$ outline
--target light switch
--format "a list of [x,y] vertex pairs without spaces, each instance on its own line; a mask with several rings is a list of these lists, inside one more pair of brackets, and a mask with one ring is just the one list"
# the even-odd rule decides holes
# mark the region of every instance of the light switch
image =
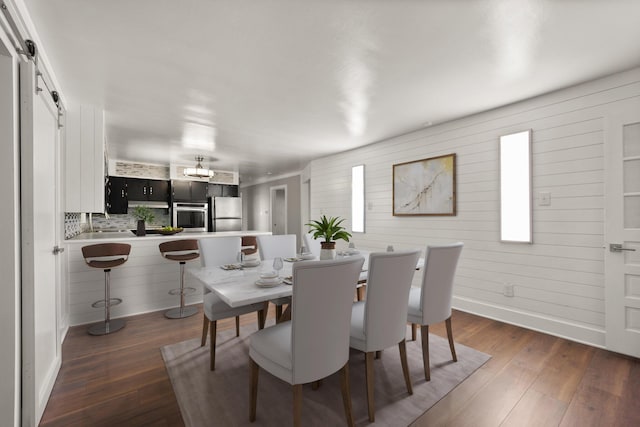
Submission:
[[539,203],[537,203],[541,206],[549,206],[551,203],[551,193],[549,192],[540,192],[539,195]]

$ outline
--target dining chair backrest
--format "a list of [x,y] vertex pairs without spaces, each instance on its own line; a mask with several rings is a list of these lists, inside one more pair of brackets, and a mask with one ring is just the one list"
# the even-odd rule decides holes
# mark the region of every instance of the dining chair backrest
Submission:
[[201,264],[204,267],[219,266],[219,265],[236,263],[238,254],[241,249],[241,237],[237,236],[233,237],[229,236],[217,237],[198,239],[198,244],[200,252]]
[[421,324],[429,325],[443,321],[451,316],[452,294],[455,274],[458,262],[463,246],[462,241],[454,244],[435,246],[427,246],[422,282],[420,303],[421,303],[423,321]]
[[320,240],[313,237],[313,233],[307,233],[303,235],[304,242],[308,252],[311,252],[314,256],[319,257],[320,255],[321,247]]
[[296,256],[296,234],[288,234],[286,235],[261,235],[257,236],[258,248],[261,260],[272,259],[278,257],[286,258],[291,257],[292,258]]
[[291,348],[292,352],[293,384],[307,383],[327,376],[337,371],[347,363],[349,356],[349,347],[351,311],[356,284],[364,261],[363,257],[350,257],[341,259],[312,262],[301,262],[293,264],[292,318]]
[[396,345],[402,340],[405,334],[408,308],[408,300],[411,284],[420,255],[420,249],[410,251],[402,251],[371,253],[369,257],[367,285],[367,293],[365,302],[364,329],[367,351],[377,350]]

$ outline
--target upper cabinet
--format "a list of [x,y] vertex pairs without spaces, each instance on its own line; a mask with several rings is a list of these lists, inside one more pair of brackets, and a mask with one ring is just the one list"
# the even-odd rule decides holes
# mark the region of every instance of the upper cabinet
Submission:
[[107,212],[111,214],[126,214],[128,211],[128,202],[126,178],[109,176],[107,180],[106,189],[106,202]]
[[105,196],[104,123],[104,115],[103,110],[92,106],[76,105],[71,105],[67,112],[65,148],[65,212],[96,212],[101,213],[105,211]]
[[138,178],[127,178],[127,185],[128,201],[138,201],[161,202],[168,207],[169,197],[169,181],[165,180],[142,179]]
[[207,182],[178,180],[171,180],[172,190],[172,202],[206,202],[208,194],[208,186]]

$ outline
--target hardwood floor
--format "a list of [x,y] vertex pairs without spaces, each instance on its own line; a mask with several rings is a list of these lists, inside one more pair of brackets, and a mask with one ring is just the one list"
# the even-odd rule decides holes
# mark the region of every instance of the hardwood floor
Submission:
[[[456,311],[452,317],[455,341],[492,355],[492,359],[416,421],[414,426],[640,426],[640,360],[465,313]],[[183,426],[180,411],[159,350],[164,345],[202,336],[202,308],[198,314],[187,319],[168,320],[159,312],[131,317],[123,330],[109,336],[95,337],[87,335],[85,326],[71,328],[63,345],[63,364],[40,426]],[[234,318],[218,322],[218,330],[235,328]],[[445,325],[430,326],[430,332],[446,337]],[[241,325],[256,322],[255,314],[241,316]]]

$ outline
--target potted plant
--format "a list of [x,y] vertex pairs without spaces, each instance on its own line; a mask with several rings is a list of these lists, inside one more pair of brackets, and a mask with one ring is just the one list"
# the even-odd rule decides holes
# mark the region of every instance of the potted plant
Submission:
[[333,259],[335,256],[335,241],[341,239],[348,242],[351,235],[341,224],[345,220],[338,217],[331,217],[327,218],[325,215],[321,215],[320,220],[313,220],[305,225],[310,227],[310,231],[313,235],[314,239],[324,238],[324,241],[321,241],[321,248],[320,259]]
[[133,216],[138,219],[137,223],[136,236],[142,236],[146,235],[145,223],[150,222],[154,220],[154,215],[151,209],[147,207],[143,206],[136,206],[133,211]]

